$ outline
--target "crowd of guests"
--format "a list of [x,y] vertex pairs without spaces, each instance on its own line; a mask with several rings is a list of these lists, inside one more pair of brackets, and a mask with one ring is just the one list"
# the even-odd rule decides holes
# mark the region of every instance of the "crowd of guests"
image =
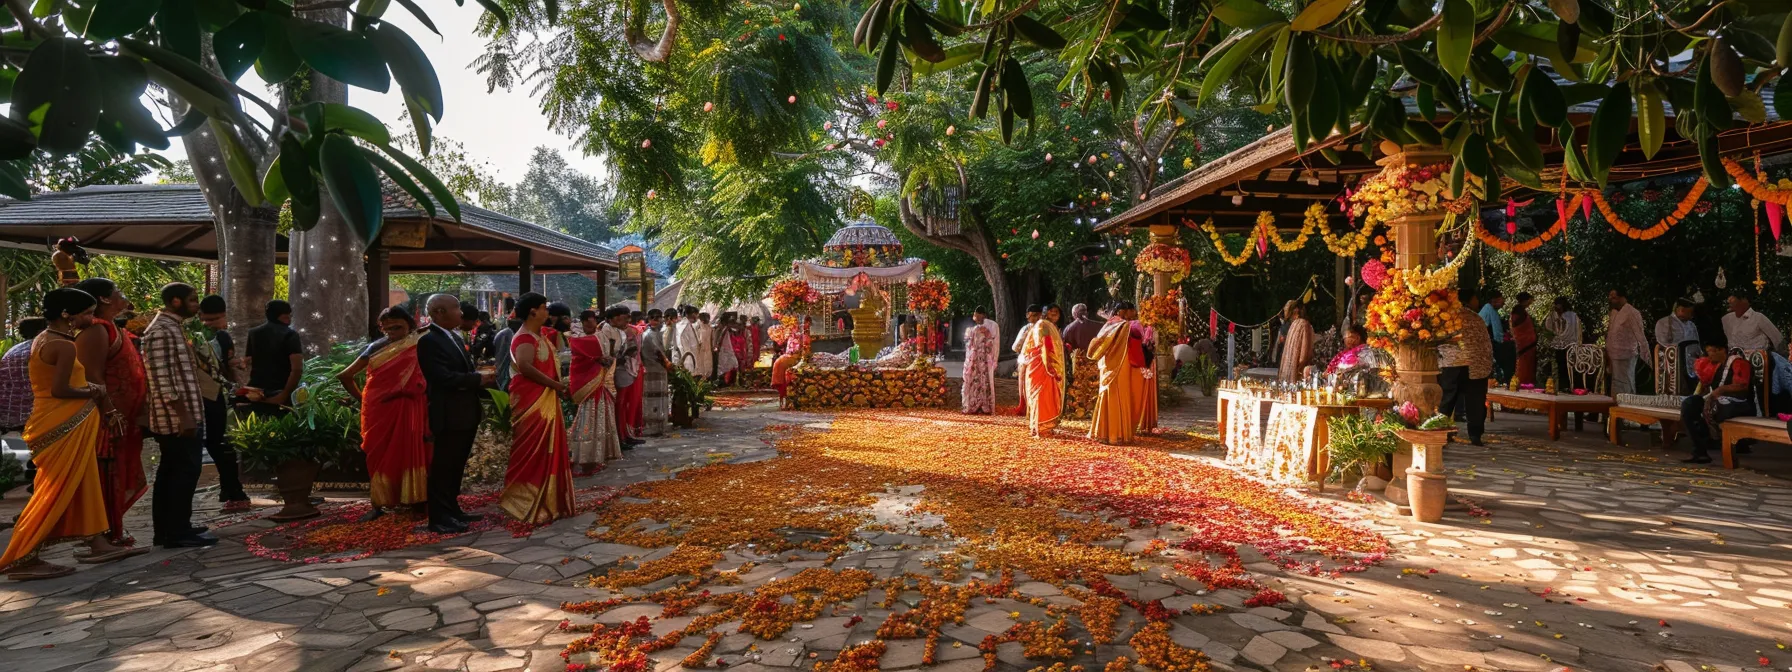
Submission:
[[[1028,305],[1025,322],[1008,348],[1017,354],[1017,377],[1021,412],[1027,416],[1030,436],[1046,438],[1055,434],[1078,369],[1092,366],[1098,373],[1096,398],[1088,438],[1110,445],[1128,444],[1138,433],[1151,433],[1157,426],[1157,407],[1152,330],[1138,321],[1136,307],[1128,302],[1112,302],[1091,319],[1086,304],[1072,307],[1072,320],[1060,330],[1062,311],[1058,305]],[[1000,328],[983,307],[976,307],[965,335],[965,361],[961,387],[962,411],[967,414],[994,414]]]
[[[210,546],[218,539],[191,519],[205,450],[217,469],[224,511],[244,511],[250,505],[226,431],[231,416],[290,414],[301,388],[305,352],[287,301],[269,302],[265,322],[248,330],[241,357],[229,332],[224,298],[200,295],[192,286],[174,282],[161,289],[161,308],[125,327],[132,305],[109,279],[90,278],[45,294],[42,316],[18,321],[21,342],[0,357],[0,429],[22,429],[36,472],[32,493],[0,562],[0,570],[15,580],[53,578],[74,570],[37,557],[46,543],[74,539],[88,546],[75,557],[82,563],[110,562],[148,551],[125,530],[124,513],[145,494],[151,494],[153,545],[174,548]],[[577,314],[540,294],[527,293],[505,303],[506,327],[499,331],[488,314],[446,293],[428,297],[423,321],[401,305],[386,309],[377,318],[380,335],[337,378],[360,409],[361,444],[369,475],[370,519],[403,508],[423,512],[431,533],[458,534],[481,517],[460,509],[462,482],[491,388],[507,391],[512,443],[498,508],[517,521],[544,523],[572,513],[574,475],[592,473],[667,427],[670,405],[668,378],[681,358],[696,375],[733,380],[754,361],[763,333],[758,324],[726,314],[716,328],[697,310],[635,312],[620,306]],[[144,438],[153,439],[160,451],[152,494],[143,467]],[[288,503],[280,519],[293,520],[319,515],[312,503]]]

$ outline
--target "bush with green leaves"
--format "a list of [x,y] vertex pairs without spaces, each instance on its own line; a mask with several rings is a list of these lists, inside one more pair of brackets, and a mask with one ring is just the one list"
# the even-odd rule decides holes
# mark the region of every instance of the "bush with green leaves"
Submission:
[[23,480],[25,472],[23,463],[10,455],[0,455],[0,495],[16,486]]
[[1218,368],[1206,355],[1201,355],[1193,362],[1184,363],[1177,371],[1173,381],[1178,385],[1188,385],[1206,389],[1216,386],[1220,376]]
[[300,390],[295,393],[291,412],[278,416],[252,413],[241,415],[232,421],[227,431],[227,437],[248,468],[259,470],[271,469],[283,462],[295,459],[313,460],[326,467],[339,465],[360,447],[360,409],[349,398],[335,377],[358,357],[366,343],[336,343],[327,354],[310,358],[304,362]]
[[1326,479],[1335,482],[1343,480],[1348,472],[1363,467],[1372,467],[1395,453],[1398,448],[1396,431],[1405,428],[1396,421],[1378,418],[1369,419],[1360,414],[1349,414],[1328,419],[1329,441],[1327,446],[1331,470]]

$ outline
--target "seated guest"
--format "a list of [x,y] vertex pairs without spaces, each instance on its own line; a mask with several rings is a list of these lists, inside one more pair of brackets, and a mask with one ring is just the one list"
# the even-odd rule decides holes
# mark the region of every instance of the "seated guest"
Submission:
[[1700,464],[1712,463],[1710,453],[1718,444],[1717,425],[1728,419],[1755,415],[1755,404],[1751,384],[1754,374],[1752,366],[1741,350],[1727,350],[1723,344],[1707,342],[1704,346],[1705,354],[1695,365],[1701,393],[1685,397],[1681,409],[1681,423],[1693,443],[1692,456],[1682,462]]
[[1326,370],[1327,374],[1335,373],[1341,369],[1346,369],[1357,364],[1359,358],[1367,348],[1366,341],[1366,330],[1360,325],[1349,325],[1343,339],[1344,348],[1331,359]]

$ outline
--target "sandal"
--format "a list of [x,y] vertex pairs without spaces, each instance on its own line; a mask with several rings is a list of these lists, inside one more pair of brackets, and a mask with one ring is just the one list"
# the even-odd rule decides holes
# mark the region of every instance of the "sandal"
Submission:
[[83,564],[103,564],[147,553],[152,549],[144,547],[123,547],[104,553],[92,553],[76,556],[76,562]]
[[43,580],[63,577],[75,573],[76,569],[70,566],[47,563],[39,565],[42,569],[33,569],[25,571],[13,572],[6,575],[8,579],[14,581],[24,581]]

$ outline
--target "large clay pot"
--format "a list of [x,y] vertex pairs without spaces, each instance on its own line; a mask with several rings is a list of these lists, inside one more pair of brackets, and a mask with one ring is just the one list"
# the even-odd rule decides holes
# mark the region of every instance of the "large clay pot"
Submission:
[[1431,523],[1440,521],[1443,516],[1447,491],[1447,480],[1446,475],[1421,471],[1414,468],[1407,468],[1406,473],[1410,504],[1413,519],[1418,522]]
[[308,501],[316,478],[320,470],[320,465],[314,460],[295,459],[283,462],[276,466],[276,483],[283,500],[283,509],[268,518],[277,522],[285,522],[312,518],[320,515],[320,511]]

